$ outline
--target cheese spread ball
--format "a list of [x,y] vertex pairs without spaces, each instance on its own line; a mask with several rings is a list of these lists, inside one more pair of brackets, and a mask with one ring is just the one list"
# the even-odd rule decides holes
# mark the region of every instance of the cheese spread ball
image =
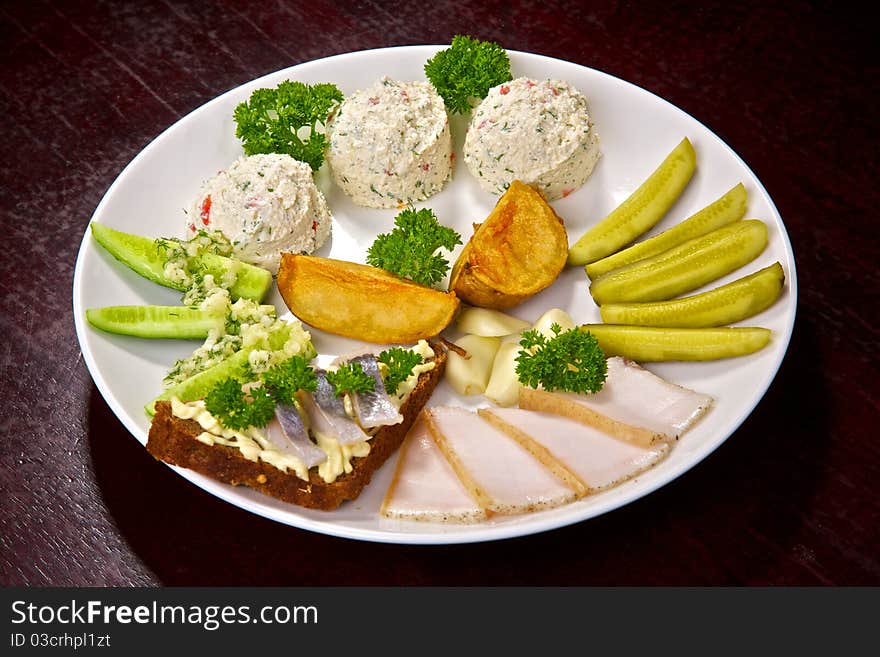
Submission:
[[277,273],[282,252],[309,254],[321,247],[330,235],[332,217],[323,194],[315,185],[310,166],[285,154],[259,154],[243,157],[205,182],[187,214],[187,237],[201,229],[221,231],[233,246],[233,256]]
[[514,179],[538,187],[549,201],[566,196],[583,185],[591,173],[600,155],[598,135],[587,112],[587,98],[567,82],[556,80],[539,81],[521,77],[494,87],[475,109],[465,139],[463,160],[484,189],[495,194],[502,194]]
[[451,174],[452,145],[448,118],[443,100],[430,83],[424,82],[403,82],[384,77],[367,89],[358,91],[344,100],[326,125],[330,144],[327,157],[335,182],[358,205],[377,208],[397,207],[425,199],[441,190]]

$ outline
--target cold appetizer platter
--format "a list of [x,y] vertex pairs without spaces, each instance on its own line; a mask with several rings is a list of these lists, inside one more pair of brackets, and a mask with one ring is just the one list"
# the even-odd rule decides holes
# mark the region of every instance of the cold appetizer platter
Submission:
[[233,89],[194,111],[163,132],[126,167],[101,200],[82,239],[73,289],[77,334],[89,372],[113,412],[148,452],[199,487],[239,507],[294,527],[355,539],[404,543],[460,543],[521,536],[580,522],[638,499],[686,472],[730,437],[764,396],[787,350],[795,316],[797,289],[794,258],[782,219],[760,181],[732,149],[696,119],[639,87],[587,67],[457,35],[448,45],[403,47],[348,53],[291,67]]

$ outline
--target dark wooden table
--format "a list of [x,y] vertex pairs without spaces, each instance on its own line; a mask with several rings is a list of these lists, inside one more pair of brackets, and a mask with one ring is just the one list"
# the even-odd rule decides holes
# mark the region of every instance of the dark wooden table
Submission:
[[[466,7],[447,2],[417,2],[390,9],[382,2],[180,2],[176,0],[86,3],[38,0],[0,4],[2,158],[2,409],[0,413],[0,584],[47,585],[456,585],[523,584],[568,585],[856,585],[880,583],[880,449],[878,445],[878,323],[877,50],[870,45],[874,24],[857,11],[837,9],[830,3],[603,3],[492,1]],[[301,531],[247,513],[210,496],[153,460],[113,416],[84,367],[74,330],[71,293],[76,251],[94,207],[122,168],[165,127],[220,93],[271,71],[330,54],[393,45],[447,42],[458,32],[597,68],[647,88],[698,118],[736,150],[760,177],[784,217],[796,255],[800,287],[798,317],[788,354],[771,389],[751,417],[722,447],[682,478],[635,503],[588,522],[529,537],[482,544],[439,547],[364,543]]]

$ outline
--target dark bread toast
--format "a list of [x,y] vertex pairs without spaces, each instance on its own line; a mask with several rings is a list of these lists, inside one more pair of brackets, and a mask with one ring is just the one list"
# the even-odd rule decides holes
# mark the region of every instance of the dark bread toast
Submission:
[[310,481],[305,481],[292,472],[286,473],[261,460],[253,461],[245,458],[237,448],[220,445],[208,445],[196,439],[203,429],[194,421],[177,418],[172,415],[170,401],[156,402],[156,410],[148,435],[147,450],[156,458],[170,464],[190,469],[225,483],[246,486],[283,501],[314,509],[329,510],[337,508],[342,502],[357,498],[372,476],[400,446],[414,421],[427,402],[445,372],[446,352],[441,345],[433,344],[435,367],[421,375],[416,386],[401,406],[400,412],[404,419],[400,424],[382,427],[370,440],[370,451],[366,456],[352,458],[353,472],[341,474],[333,483],[327,483],[318,475],[316,466],[309,471]]

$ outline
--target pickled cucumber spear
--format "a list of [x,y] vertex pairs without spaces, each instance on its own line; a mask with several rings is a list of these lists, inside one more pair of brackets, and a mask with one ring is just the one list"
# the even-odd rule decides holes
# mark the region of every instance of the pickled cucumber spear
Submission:
[[655,225],[678,198],[690,180],[696,168],[696,154],[690,141],[685,137],[669,154],[652,174],[621,204],[606,217],[586,232],[569,250],[568,265],[587,265],[618,251]]
[[610,303],[600,307],[601,319],[608,324],[617,324],[668,327],[688,327],[693,328],[721,326],[734,323],[755,315],[772,305],[780,295],[785,277],[781,264],[777,263],[727,284],[700,294],[667,301],[635,303]]
[[690,239],[704,235],[720,227],[741,219],[745,214],[747,203],[747,193],[743,184],[739,183],[714,202],[667,230],[659,234],[585,266],[585,270],[589,278],[593,279],[612,270],[661,253]]
[[756,352],[768,344],[771,337],[771,330],[757,327],[681,328],[668,328],[604,324],[585,324],[580,328],[592,333],[607,356],[621,356],[640,362],[675,361],[705,361],[742,356]]
[[602,305],[614,302],[634,302],[667,300],[705,285],[731,272],[753,260],[765,249],[768,239],[766,226],[761,220],[750,219],[738,221],[691,240],[657,255],[611,271],[594,280],[590,286],[590,292],[597,304]]

